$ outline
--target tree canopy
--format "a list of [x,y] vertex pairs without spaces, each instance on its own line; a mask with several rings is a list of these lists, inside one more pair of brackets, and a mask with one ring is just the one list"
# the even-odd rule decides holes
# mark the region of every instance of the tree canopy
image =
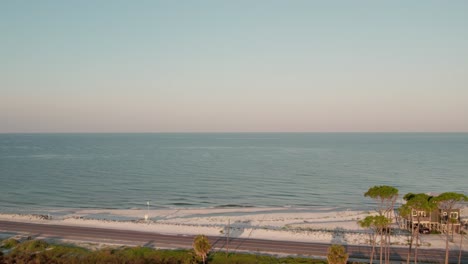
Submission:
[[377,215],[373,216],[367,216],[363,219],[358,222],[361,227],[376,230],[380,230],[384,228],[390,224],[391,220],[384,216],[380,215]]
[[424,211],[430,211],[434,210],[437,206],[437,204],[433,201],[433,197],[428,195],[424,193],[415,194],[411,193],[408,193],[402,198],[408,202],[403,206],[403,208],[408,207],[415,210]]
[[395,188],[391,186],[381,185],[383,186],[376,186],[369,188],[369,189],[364,195],[365,197],[369,197],[375,199],[383,200],[384,199],[391,199],[398,196],[398,189]]
[[434,197],[434,201],[438,204],[441,209],[452,209],[454,205],[460,202],[467,202],[468,200],[468,196],[465,195],[460,193],[452,192],[446,192]]

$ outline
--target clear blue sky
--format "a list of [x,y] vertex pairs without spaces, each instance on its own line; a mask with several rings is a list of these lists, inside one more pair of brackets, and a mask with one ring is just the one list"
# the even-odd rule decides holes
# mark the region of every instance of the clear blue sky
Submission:
[[263,131],[267,132],[386,131],[468,131],[468,1],[183,1],[11,1],[0,1],[0,132],[216,132]]

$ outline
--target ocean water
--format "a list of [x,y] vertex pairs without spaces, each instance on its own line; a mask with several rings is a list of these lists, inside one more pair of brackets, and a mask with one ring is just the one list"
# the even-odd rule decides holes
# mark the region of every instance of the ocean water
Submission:
[[76,208],[126,209],[135,208],[146,208],[146,201],[150,201],[152,208],[244,207],[269,207],[363,209],[372,207],[372,201],[362,196],[369,187],[376,185],[390,185],[399,189],[401,194],[409,192],[438,192],[453,191],[465,193],[468,189],[468,134],[458,133],[439,134],[433,133],[203,133],[199,134],[183,133],[161,134],[0,134],[0,212],[21,212]]

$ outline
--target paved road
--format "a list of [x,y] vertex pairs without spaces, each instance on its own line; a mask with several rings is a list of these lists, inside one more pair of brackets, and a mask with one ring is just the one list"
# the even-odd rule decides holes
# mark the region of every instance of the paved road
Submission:
[[[24,232],[33,237],[49,238],[73,240],[134,245],[150,246],[160,248],[191,248],[193,239],[193,236],[176,235],[170,235],[147,232],[85,227],[41,224],[26,223],[5,221],[0,221],[0,231],[7,232]],[[214,236],[209,238],[215,250],[225,251],[228,246],[231,251],[245,251],[271,253],[276,253],[295,254],[307,256],[316,256],[325,257],[329,244],[299,242],[277,241],[255,239],[231,238],[228,245],[225,237],[218,237]],[[437,250],[419,249],[419,261],[423,262],[440,263],[444,262],[445,250]],[[352,259],[368,259],[372,248],[365,246],[346,246],[347,251]],[[391,248],[391,260],[398,262],[405,262],[407,252],[407,248]],[[450,263],[458,263],[458,251],[452,251]],[[461,263],[468,263],[468,251],[463,251]]]

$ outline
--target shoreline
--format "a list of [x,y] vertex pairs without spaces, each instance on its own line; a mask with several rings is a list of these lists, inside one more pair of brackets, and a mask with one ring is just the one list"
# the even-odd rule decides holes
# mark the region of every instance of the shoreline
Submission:
[[[36,214],[16,214],[0,213],[0,220],[57,225],[93,227],[112,229],[130,230],[177,235],[195,235],[202,234],[212,236],[225,236],[228,231],[227,227],[229,222],[229,233],[231,238],[250,238],[283,241],[290,241],[313,242],[348,245],[369,245],[369,231],[359,227],[357,221],[374,213],[369,211],[338,211],[331,208],[314,209],[294,208],[275,208],[226,208],[169,209],[148,210],[138,209],[123,210],[105,209],[81,209],[60,217]],[[421,248],[445,248],[445,241],[443,235],[421,235]],[[398,232],[392,236],[392,246],[399,247],[407,247],[408,232]],[[450,243],[450,247],[454,250],[458,249],[458,243]],[[148,220],[144,221],[147,214]],[[468,246],[464,246],[465,251]]]

